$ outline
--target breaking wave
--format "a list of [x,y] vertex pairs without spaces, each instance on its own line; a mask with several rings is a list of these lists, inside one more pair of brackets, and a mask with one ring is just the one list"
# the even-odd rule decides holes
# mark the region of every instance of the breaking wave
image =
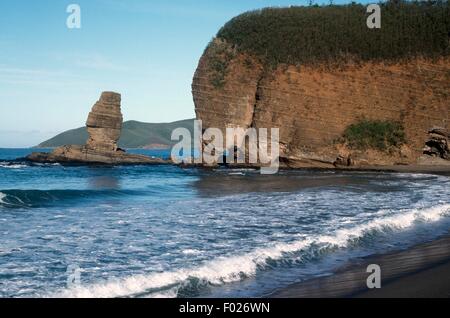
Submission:
[[11,169],[20,169],[28,167],[28,165],[22,164],[0,164],[0,168]]
[[2,203],[6,203],[2,200],[5,198],[6,198],[6,194],[5,194],[1,192],[0,193],[0,205]]
[[365,224],[351,226],[347,228],[338,230],[329,235],[316,235],[309,238],[302,238],[289,243],[279,243],[263,248],[259,248],[247,254],[218,258],[204,263],[198,267],[145,275],[136,275],[112,281],[62,290],[47,297],[73,297],[78,298],[105,297],[177,297],[184,288],[194,289],[210,285],[220,285],[240,281],[249,277],[254,277],[257,273],[271,267],[274,263],[294,259],[300,260],[331,250],[341,249],[360,244],[365,238],[409,229],[416,225],[437,222],[450,216],[450,204],[442,204],[430,208],[405,210],[395,215],[381,217],[370,221]]
[[0,161],[0,169],[22,169],[32,167],[50,167],[61,166],[61,164],[57,163],[34,163],[26,161],[20,160],[12,160],[8,161]]

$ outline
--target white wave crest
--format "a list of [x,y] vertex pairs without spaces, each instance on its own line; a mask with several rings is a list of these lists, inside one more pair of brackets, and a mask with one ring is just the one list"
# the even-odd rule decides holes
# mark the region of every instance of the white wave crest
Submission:
[[0,168],[11,169],[20,169],[28,167],[27,165],[21,164],[9,164],[11,165],[5,164],[0,164]]
[[429,223],[436,222],[450,215],[450,204],[444,204],[430,208],[409,210],[392,216],[383,217],[365,224],[339,230],[330,235],[319,235],[288,243],[279,243],[263,248],[259,248],[248,254],[228,257],[222,257],[205,263],[197,268],[181,269],[176,271],[133,276],[118,280],[86,286],[82,286],[64,290],[49,297],[90,298],[103,298],[122,297],[143,294],[155,289],[155,293],[150,293],[149,297],[176,297],[178,288],[188,283],[188,279],[194,277],[202,281],[217,285],[239,281],[246,277],[255,275],[259,266],[266,266],[268,260],[275,260],[283,258],[286,254],[300,251],[309,247],[313,244],[322,244],[326,246],[343,248],[347,246],[354,240],[361,238],[367,233],[373,231],[400,230],[409,228],[419,221]]
[[186,249],[182,251],[183,254],[188,255],[198,255],[202,253],[201,251],[194,249]]
[[4,197],[5,199],[7,195],[1,192],[0,193],[0,203],[7,203],[3,201]]

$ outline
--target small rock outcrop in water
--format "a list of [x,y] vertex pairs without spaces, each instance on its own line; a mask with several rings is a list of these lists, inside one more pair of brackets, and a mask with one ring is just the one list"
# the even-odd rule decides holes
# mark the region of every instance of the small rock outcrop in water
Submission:
[[450,159],[450,142],[449,144],[450,135],[448,131],[444,128],[439,127],[435,127],[429,131],[429,138],[424,149],[424,154],[435,157],[438,157],[444,159]]
[[148,157],[141,155],[128,154],[117,146],[121,133],[123,119],[121,111],[121,95],[113,92],[103,92],[99,100],[93,107],[88,117],[86,125],[89,134],[89,138],[84,146],[73,145],[58,147],[51,153],[34,153],[28,156],[27,159],[34,162],[47,162],[99,164],[139,164],[166,163],[161,159]]

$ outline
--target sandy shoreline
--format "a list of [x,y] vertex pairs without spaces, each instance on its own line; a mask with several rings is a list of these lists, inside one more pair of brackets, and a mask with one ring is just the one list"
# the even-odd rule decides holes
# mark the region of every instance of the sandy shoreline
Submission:
[[411,173],[437,173],[450,174],[450,164],[448,165],[406,165],[384,166],[366,166],[354,167],[340,169],[340,170],[361,171],[375,171],[388,172]]
[[[406,250],[354,260],[336,271],[333,275],[314,279],[295,284],[275,292],[269,297],[280,298],[333,298],[342,297],[381,298],[385,297],[402,298],[406,297],[429,298],[450,298],[450,235],[427,243],[415,246]],[[381,267],[382,275],[382,288],[377,290],[368,290],[366,280],[370,274],[366,273],[367,266],[371,264],[377,264]]]

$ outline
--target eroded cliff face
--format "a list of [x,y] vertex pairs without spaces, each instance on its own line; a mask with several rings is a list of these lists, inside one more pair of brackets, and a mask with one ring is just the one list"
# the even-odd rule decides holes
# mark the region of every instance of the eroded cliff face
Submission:
[[120,137],[122,127],[123,117],[121,111],[121,95],[113,92],[103,92],[99,100],[95,104],[89,114],[86,124],[87,130],[89,134],[89,138],[86,145],[88,149],[104,151],[117,151],[118,147],[117,144]]
[[[238,52],[222,40],[215,40],[207,49],[201,59],[193,80],[192,88],[197,117],[203,121],[203,128],[247,127],[280,129],[280,160],[291,167],[333,167],[337,158],[351,158],[354,165],[376,164],[387,165],[416,163],[423,153],[429,130],[435,126],[450,130],[450,61],[449,57],[436,60],[415,59],[400,63],[384,63],[370,62],[337,66],[303,66],[281,65],[274,69],[265,68],[252,56]],[[363,119],[396,121],[402,124],[406,134],[406,144],[388,152],[373,150],[360,151],[351,149],[339,141],[347,127]]]

